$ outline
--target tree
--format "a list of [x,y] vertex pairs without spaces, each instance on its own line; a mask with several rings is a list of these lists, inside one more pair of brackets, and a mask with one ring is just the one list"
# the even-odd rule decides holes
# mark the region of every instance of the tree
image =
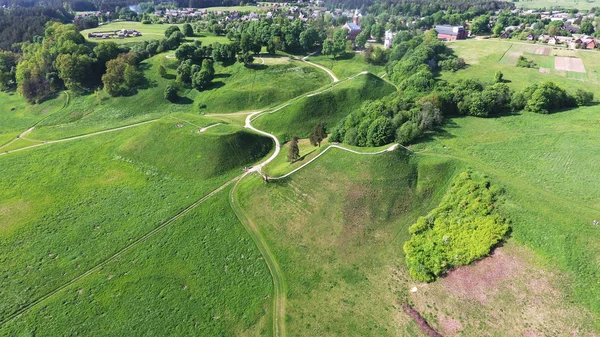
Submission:
[[289,162],[293,162],[299,159],[300,157],[299,152],[298,141],[298,137],[294,136],[290,142],[290,145],[287,160]]
[[589,92],[581,89],[577,89],[574,96],[576,101],[579,106],[587,105],[593,101],[594,96],[593,92]]
[[245,66],[247,66],[253,63],[254,61],[254,57],[248,52],[244,53],[241,53],[237,55],[237,61],[241,63],[244,63]]
[[167,75],[167,71],[164,65],[160,64],[162,65],[159,65],[158,69],[158,73],[160,77],[165,78]]
[[176,32],[182,33],[181,32],[178,26],[171,25],[173,26],[169,26],[165,31],[165,37],[167,38],[171,37],[172,34]]
[[6,51],[0,51],[0,90],[7,90],[13,88],[16,81],[16,69],[18,61],[18,55],[11,52]]
[[500,36],[502,33],[504,29],[504,27],[501,23],[497,23],[493,28],[493,32],[494,36]]
[[313,48],[316,43],[320,43],[320,39],[319,34],[316,29],[312,28],[314,27],[309,27],[301,33],[300,32],[299,38],[299,42],[301,46],[305,51],[309,51]]
[[104,89],[110,96],[117,96],[133,90],[144,81],[143,73],[137,68],[137,57],[135,53],[131,52],[126,54],[121,54],[115,59],[108,61],[106,73],[102,77],[102,81],[104,85]]
[[63,80],[65,87],[70,90],[76,91],[82,91],[85,87],[84,83],[88,77],[87,78],[89,70],[94,61],[93,59],[86,55],[68,54],[60,54],[55,61],[56,67],[59,73],[59,77]]
[[402,144],[407,144],[411,142],[415,139],[420,136],[420,130],[417,124],[409,121],[401,125],[397,132],[396,139]]
[[356,36],[355,41],[355,46],[360,49],[363,49],[365,46],[368,39],[368,34],[364,31],[363,31]]
[[587,19],[581,23],[579,30],[579,33],[588,35],[592,35],[594,32],[595,31],[594,26],[591,20]]
[[207,71],[203,69],[194,74],[192,78],[192,86],[199,91],[201,91],[209,87],[211,83],[212,79],[212,78],[211,74]]
[[177,71],[177,81],[181,83],[187,83],[187,84],[191,83],[192,77],[192,63],[190,59],[184,61],[178,66]]
[[496,71],[494,77],[494,82],[497,83],[502,83],[503,81],[503,73],[500,71]]
[[185,23],[182,27],[183,32],[184,36],[189,37],[193,36],[194,34],[193,28],[192,27],[189,23]]
[[175,102],[176,101],[178,97],[177,92],[177,88],[171,85],[167,85],[167,86],[164,91],[164,98],[171,102]]
[[489,15],[483,15],[481,16],[480,16],[472,22],[471,28],[471,32],[474,34],[482,34],[487,33],[490,31],[489,26],[489,19],[490,19]]
[[393,139],[393,127],[390,119],[382,116],[374,120],[369,126],[367,134],[367,146],[379,146],[384,145],[390,143]]
[[333,43],[332,41],[328,39],[323,42],[322,50],[322,54],[328,56],[335,56],[333,52]]
[[312,131],[310,135],[310,143],[314,146],[319,146],[320,148],[321,143],[327,136],[326,130],[324,125],[321,121],[314,126]]
[[189,44],[181,44],[175,51],[175,56],[178,60],[182,62],[186,60],[189,60],[194,58],[196,51],[196,49],[193,45]]
[[347,34],[348,32],[344,29],[338,29],[334,32],[333,47],[333,52],[334,56],[337,56],[342,55],[345,53],[347,44]]
[[115,58],[121,53],[119,46],[115,42],[109,41],[101,41],[93,50],[93,51],[99,63],[105,66],[106,62]]

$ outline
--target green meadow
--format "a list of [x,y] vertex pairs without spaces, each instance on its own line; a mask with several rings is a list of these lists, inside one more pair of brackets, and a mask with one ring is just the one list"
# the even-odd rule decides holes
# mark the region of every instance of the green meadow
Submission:
[[[308,60],[331,69],[341,80],[334,84],[324,70],[286,56],[257,56],[253,65],[217,65],[213,87],[201,92],[178,85],[179,100],[172,104],[164,98],[164,87],[175,82],[177,63],[172,51],[152,57],[141,64],[147,83],[131,96],[111,97],[102,92],[77,95],[65,91],[39,105],[28,105],[16,94],[0,93],[0,274],[0,336],[44,336],[83,335],[120,336],[154,335],[215,336],[273,336],[274,326],[286,326],[287,336],[424,336],[416,323],[401,308],[408,302],[443,336],[522,335],[542,336],[595,335],[600,331],[600,291],[598,265],[600,258],[600,195],[600,158],[597,154],[600,120],[597,104],[547,115],[520,112],[496,118],[450,117],[437,131],[428,133],[409,148],[374,155],[370,153],[390,147],[341,149],[312,146],[307,138],[316,122],[324,122],[329,130],[366,101],[384,97],[397,89],[383,78],[384,67],[368,65],[360,54],[334,59],[312,55]],[[501,189],[495,206],[511,227],[508,237],[488,258],[447,273],[432,283],[416,282],[408,273],[402,245],[411,238],[407,228],[439,205],[460,173],[471,170]],[[497,40],[449,42],[449,46],[469,65],[461,71],[439,73],[439,78],[450,82],[476,78],[490,84],[499,70],[512,90],[519,90],[531,83],[550,80],[572,92],[580,87],[600,95],[600,53],[554,49],[547,56],[535,52],[540,46]],[[314,162],[284,179],[267,183],[255,172],[241,178],[245,169],[265,160],[275,151],[272,139],[243,127],[249,113],[263,110],[251,125],[276,136],[283,143],[280,154],[261,171],[271,177],[288,173],[321,154]],[[555,56],[581,57],[587,72],[574,74],[554,69]],[[167,26],[118,22],[158,38]],[[517,56],[525,55],[550,72],[515,67]],[[299,136],[300,160],[288,164],[289,138]],[[161,64],[168,69],[164,78],[157,73]],[[286,315],[279,318],[278,308],[283,303]],[[16,137],[35,125],[31,133]]]
[[394,87],[389,83],[370,73],[366,73],[344,81],[332,87],[305,96],[295,101],[275,112],[265,114],[256,120],[255,125],[260,129],[274,134],[281,140],[286,141],[295,136],[302,138],[308,138],[312,129],[317,123],[322,122],[330,129],[334,127],[346,116],[354,110],[359,108],[365,101],[379,99],[395,91]]
[[[93,42],[112,41],[121,44],[125,44],[151,40],[159,40],[165,37],[164,33],[167,28],[174,25],[181,28],[182,24],[143,24],[139,22],[125,21],[120,21],[118,22],[113,22],[94,28],[81,31],[81,34],[89,41]],[[109,32],[120,31],[121,29],[132,30],[136,30],[142,34],[142,36],[134,37],[102,39],[100,38],[89,38],[87,33],[98,32]],[[223,36],[216,36],[207,32],[200,33],[195,33],[193,37],[188,37],[187,40],[190,41],[198,40],[207,45],[212,44],[217,42],[222,43],[229,43],[230,41]]]

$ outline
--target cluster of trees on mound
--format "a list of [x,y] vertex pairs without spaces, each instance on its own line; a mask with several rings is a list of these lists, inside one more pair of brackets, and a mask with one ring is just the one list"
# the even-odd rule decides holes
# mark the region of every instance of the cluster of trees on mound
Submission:
[[0,49],[9,51],[18,52],[20,43],[27,41],[31,41],[37,36],[43,36],[44,34],[47,22],[52,21],[66,23],[72,21],[74,16],[64,8],[60,6],[56,8],[42,7],[22,8],[18,7],[12,8],[0,8]]
[[509,229],[508,222],[498,214],[496,207],[501,190],[483,178],[475,178],[470,172],[463,172],[456,179],[453,185],[438,207],[431,211],[427,216],[418,218],[416,223],[408,227],[412,238],[404,244],[406,260],[411,276],[418,281],[430,282],[454,267],[466,265],[489,254],[491,249],[505,237]]

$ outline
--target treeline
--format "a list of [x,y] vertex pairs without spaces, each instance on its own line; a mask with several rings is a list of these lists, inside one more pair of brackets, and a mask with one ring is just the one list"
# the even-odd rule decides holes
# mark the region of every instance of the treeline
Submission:
[[22,45],[22,55],[0,50],[0,90],[10,90],[15,88],[30,103],[38,103],[53,95],[57,91],[67,89],[76,93],[89,92],[100,86],[111,96],[124,95],[134,93],[136,89],[145,83],[145,79],[138,66],[141,61],[151,56],[164,51],[178,48],[186,38],[176,26],[166,30],[168,35],[163,40],[146,41],[131,48],[121,47],[112,41],[102,42],[91,49],[75,26],[71,24],[49,23],[44,33],[44,37]]
[[17,7],[15,8],[0,8],[0,49],[13,51],[15,52],[19,51],[19,43],[28,41],[32,41],[34,37],[44,35],[46,22],[52,21],[66,23],[73,20],[73,15],[62,7],[53,8],[47,7],[41,7],[23,8]]
[[330,140],[358,146],[381,146],[395,141],[404,144],[411,143],[428,131],[434,129],[442,123],[445,117],[465,115],[481,117],[491,117],[522,110],[545,114],[591,103],[593,99],[593,93],[579,89],[571,93],[551,82],[533,84],[518,92],[514,92],[505,84],[502,73],[497,73],[495,83],[486,84],[476,80],[463,80],[453,83],[436,80],[435,72],[442,70],[457,70],[464,66],[464,61],[456,58],[446,46],[438,40],[434,32],[423,35],[397,37],[402,41],[394,47],[389,56],[390,60],[387,66],[389,77],[399,88],[398,92],[378,101],[367,102],[359,109],[350,114],[331,131]]

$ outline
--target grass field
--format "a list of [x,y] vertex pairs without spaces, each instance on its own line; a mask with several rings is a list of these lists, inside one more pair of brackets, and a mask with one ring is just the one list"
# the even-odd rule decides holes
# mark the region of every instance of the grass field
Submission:
[[309,61],[319,64],[329,69],[337,76],[341,79],[353,76],[365,70],[379,76],[383,75],[385,72],[385,67],[381,66],[372,65],[366,62],[363,55],[354,53],[349,53],[345,56],[334,59],[328,56],[319,55],[315,55],[308,58]]
[[47,336],[70,335],[121,336],[146,335],[226,336],[269,335],[270,319],[265,313],[272,289],[269,273],[253,242],[239,224],[228,203],[228,191],[225,190],[143,244],[129,251],[86,278],[66,288],[54,297],[17,320],[0,329],[0,335],[24,335]]
[[[81,31],[81,34],[89,41],[97,42],[106,41],[112,41],[120,44],[131,43],[149,40],[159,40],[164,38],[164,31],[170,26],[174,25],[181,28],[182,24],[143,24],[139,22],[127,21],[121,21],[119,22],[112,22],[105,25],[94,28]],[[120,29],[136,30],[142,33],[142,36],[136,37],[103,39],[93,38],[88,38],[88,33],[95,32],[102,32],[106,31],[110,32],[122,30]],[[225,43],[229,43],[229,40],[223,36],[215,36],[209,33],[196,33],[194,37],[188,37],[188,41],[197,40],[201,40],[205,45],[216,43],[214,42]]]
[[[454,51],[457,56],[464,58],[468,66],[463,70],[454,73],[446,72],[442,73],[441,78],[450,81],[455,81],[459,79],[476,78],[489,83],[493,82],[495,72],[500,71],[504,74],[504,78],[509,81],[508,85],[516,91],[532,83],[550,80],[572,91],[579,88],[600,94],[600,78],[597,73],[600,69],[598,61],[600,54],[593,51],[577,51],[553,48],[549,56],[532,54],[537,48],[550,48],[543,45],[523,44],[500,40],[467,40],[448,44]],[[581,58],[588,73],[577,73],[569,71],[559,71],[554,69],[554,54],[561,56],[573,56]],[[550,74],[542,73],[536,68],[520,68],[515,66],[518,55],[523,55],[538,62],[538,66],[543,65],[550,68]]]
[[[198,134],[197,124],[203,126],[214,124],[214,120],[196,116],[187,116],[189,124],[167,118],[137,128],[48,146],[0,157],[0,166],[5,178],[1,182],[1,213],[0,242],[3,248],[0,256],[3,266],[3,276],[6,281],[1,288],[0,320],[7,318],[19,308],[91,268],[233,177],[240,174],[242,167],[249,166],[268,153],[272,145],[269,139],[249,133],[238,127],[223,125]],[[213,280],[223,278],[225,274],[210,276]],[[237,240],[234,234],[230,245],[235,245]],[[90,311],[87,315],[98,315],[98,312]],[[256,310],[263,310],[260,303]]]
[[[378,156],[360,156],[341,151],[333,150],[284,181],[265,185],[257,177],[241,183],[238,196],[242,207],[259,226],[279,260],[288,288],[287,323],[289,336],[323,335],[332,336],[421,336],[416,324],[401,311],[400,304],[406,301],[413,304],[437,330],[447,335],[455,335],[457,328],[462,336],[480,336],[500,328],[505,336],[521,336],[528,330],[550,334],[563,335],[575,329],[583,333],[595,331],[594,322],[598,316],[571,302],[572,285],[567,272],[548,272],[548,260],[536,258],[532,250],[522,248],[513,239],[495,255],[501,257],[473,270],[469,267],[432,284],[415,283],[408,275],[403,259],[402,245],[408,238],[407,228],[417,217],[436,205],[456,174],[471,164],[455,157],[420,154],[408,157],[402,150]],[[461,283],[461,273],[474,273],[465,282]],[[408,291],[417,286],[417,292]]]
[[365,101],[377,99],[392,93],[396,90],[392,85],[372,74],[368,73],[348,80],[330,89],[319,94],[311,94],[296,101],[276,112],[271,114],[266,114],[258,118],[255,123],[258,128],[275,134],[279,139],[286,141],[295,136],[302,138],[307,138],[314,127],[318,122],[322,122],[330,129],[336,126],[338,122],[354,110],[359,108]]
[[551,7],[558,8],[564,8],[568,9],[575,8],[581,10],[588,10],[594,7],[598,7],[598,2],[593,0],[569,0],[565,1],[551,0],[520,0],[514,3],[517,8],[536,9],[545,8],[549,10]]

